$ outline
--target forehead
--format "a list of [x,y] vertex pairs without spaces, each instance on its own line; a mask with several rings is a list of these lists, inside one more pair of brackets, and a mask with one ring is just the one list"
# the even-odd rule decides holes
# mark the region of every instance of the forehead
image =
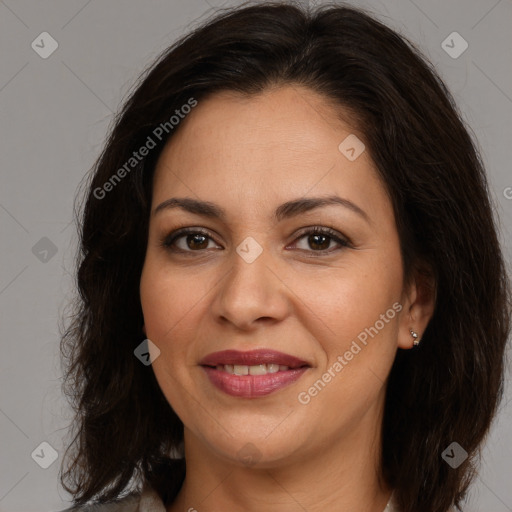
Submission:
[[179,128],[164,149],[157,164],[154,180],[154,202],[166,200],[169,195],[185,195],[222,203],[234,201],[261,207],[264,202],[271,204],[292,197],[337,193],[363,202],[364,196],[384,193],[368,151],[364,151],[354,160],[349,160],[339,147],[349,137],[356,137],[362,146],[363,135],[347,122],[348,114],[311,90],[297,86],[285,86],[249,96],[228,92],[217,93],[198,103],[191,113],[180,123]]

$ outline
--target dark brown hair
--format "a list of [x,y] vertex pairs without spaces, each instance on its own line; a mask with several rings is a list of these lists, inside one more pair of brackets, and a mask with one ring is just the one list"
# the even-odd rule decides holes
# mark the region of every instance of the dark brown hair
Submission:
[[[91,173],[79,218],[80,248],[77,264],[78,297],[60,346],[66,366],[64,387],[76,411],[72,440],[66,454],[62,483],[74,496],[75,503],[104,502],[120,496],[131,485],[148,481],[159,493],[166,506],[173,501],[185,477],[185,460],[169,456],[183,442],[183,425],[162,394],[152,370],[134,357],[134,349],[144,340],[139,284],[146,249],[154,167],[162,148],[179,127],[171,129],[145,157],[126,167],[135,152],[181,106],[226,89],[250,96],[287,83],[308,87],[350,116],[351,124],[359,130],[393,203],[406,281],[421,262],[436,280],[436,308],[418,349],[399,350],[389,377],[383,426],[382,470],[403,512],[446,512],[453,503],[459,507],[474,476],[479,449],[488,431],[502,395],[505,346],[510,329],[510,291],[482,161],[449,91],[426,57],[413,44],[362,10],[346,6],[325,5],[311,13],[290,3],[260,3],[223,11],[171,46],[143,73],[115,122],[103,151]],[[441,457],[442,452],[455,440],[470,456],[454,470]],[[123,165],[126,172],[105,192],[105,185]]]

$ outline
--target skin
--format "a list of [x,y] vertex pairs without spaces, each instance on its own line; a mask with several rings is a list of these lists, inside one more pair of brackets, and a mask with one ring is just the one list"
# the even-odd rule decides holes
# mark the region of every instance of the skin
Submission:
[[[382,512],[393,490],[379,480],[380,434],[387,378],[398,348],[412,349],[411,327],[421,336],[433,313],[433,299],[418,276],[405,287],[398,236],[392,206],[367,150],[350,162],[337,147],[352,132],[364,140],[323,97],[304,87],[286,85],[249,97],[222,91],[201,102],[189,114],[162,153],[154,175],[152,209],[170,197],[187,197],[214,202],[226,210],[225,221],[203,217],[177,208],[151,214],[147,250],[140,283],[145,335],[161,350],[151,367],[165,396],[183,422],[187,473],[183,487],[168,512],[217,510],[283,512],[333,510]],[[213,386],[198,363],[208,353],[228,349],[248,350],[268,347],[306,360],[312,366],[298,381],[265,397],[250,399],[228,396]],[[403,307],[321,391],[306,404],[299,403],[298,394],[308,390],[350,348],[352,341],[398,302]],[[279,205],[294,198],[335,195],[350,200],[366,212],[369,221],[344,206],[326,206],[277,222],[270,217]],[[211,238],[181,237],[175,244],[188,254],[170,251],[159,242],[181,227],[204,228]],[[299,232],[310,226],[329,226],[351,241],[350,247],[342,247],[332,238],[316,240]],[[249,264],[235,250],[250,235],[264,251]],[[254,460],[248,464],[241,457],[253,444]]]

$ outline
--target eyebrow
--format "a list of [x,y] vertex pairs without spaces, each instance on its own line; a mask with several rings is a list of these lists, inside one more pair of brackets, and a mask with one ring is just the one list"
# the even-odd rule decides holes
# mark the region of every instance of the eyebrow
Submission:
[[[301,198],[285,202],[277,208],[274,213],[274,220],[281,221],[318,208],[333,205],[338,205],[346,208],[357,214],[364,219],[367,223],[371,224],[370,219],[366,212],[354,203],[347,199],[339,197],[335,196]],[[226,216],[226,211],[215,203],[188,198],[169,198],[161,203],[153,210],[153,216],[165,210],[179,208],[191,213],[207,217],[221,220],[225,220]]]

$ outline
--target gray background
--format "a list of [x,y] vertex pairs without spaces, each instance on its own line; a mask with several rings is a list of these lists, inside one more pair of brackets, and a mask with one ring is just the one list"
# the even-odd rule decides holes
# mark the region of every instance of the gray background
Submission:
[[[0,234],[2,242],[0,276],[0,512],[58,511],[68,506],[70,497],[58,484],[58,473],[71,414],[60,389],[59,322],[72,292],[72,267],[77,239],[72,221],[72,204],[78,185],[100,152],[109,123],[139,72],[165,47],[220,7],[238,3],[218,0],[129,1],[71,0],[52,1],[0,0],[0,174]],[[489,175],[492,195],[501,219],[501,234],[508,262],[511,258],[512,188],[511,160],[512,70],[512,0],[379,0],[355,1],[351,3],[370,8],[380,19],[416,42],[431,59],[453,93],[467,121],[477,137]],[[469,512],[512,512],[511,459],[512,421],[512,396],[509,372],[505,399],[486,445],[481,470],[465,510]],[[455,30],[470,44],[466,52],[454,59],[441,47],[444,40]],[[58,42],[58,49],[45,60],[30,46],[34,40],[49,49],[48,39],[42,44],[37,36],[46,31]],[[58,459],[45,470],[35,460],[48,462],[52,450],[40,443],[48,442],[58,454]]]

